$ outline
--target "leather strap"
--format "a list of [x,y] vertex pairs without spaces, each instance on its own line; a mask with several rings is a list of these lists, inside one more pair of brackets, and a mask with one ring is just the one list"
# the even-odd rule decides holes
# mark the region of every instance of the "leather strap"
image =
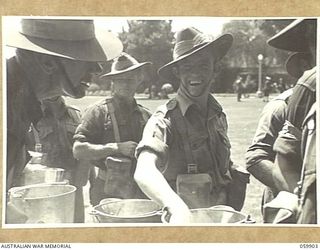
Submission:
[[112,124],[113,126],[114,135],[115,139],[115,142],[119,143],[120,141],[120,136],[119,129],[115,114],[115,110],[114,105],[113,105],[111,100],[107,100],[106,104],[107,104],[108,111],[110,115]]

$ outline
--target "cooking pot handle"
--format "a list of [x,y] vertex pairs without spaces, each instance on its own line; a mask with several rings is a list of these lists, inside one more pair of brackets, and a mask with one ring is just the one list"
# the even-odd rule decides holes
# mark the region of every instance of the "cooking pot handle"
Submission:
[[161,210],[161,219],[162,223],[169,223],[171,216],[172,215],[169,210],[168,207],[163,207]]
[[[25,191],[25,186],[20,186],[22,187],[14,187],[10,188],[9,193],[9,198],[11,201],[12,197],[14,199],[20,199],[24,200],[26,189]],[[19,192],[20,191],[22,192]]]
[[98,222],[101,223],[101,221],[99,219],[98,212],[96,210],[93,210],[89,211],[89,213],[90,215],[95,217]]
[[158,209],[160,210],[155,211],[155,215],[162,216],[162,215],[164,211],[163,209]]
[[257,222],[253,219],[252,219],[250,215],[247,215],[247,218],[242,222],[240,223],[245,224],[254,224]]

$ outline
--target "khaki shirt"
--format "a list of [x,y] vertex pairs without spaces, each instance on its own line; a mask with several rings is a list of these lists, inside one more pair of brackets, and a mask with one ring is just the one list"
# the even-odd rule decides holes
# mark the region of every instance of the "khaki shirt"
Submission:
[[42,159],[42,164],[43,164],[49,167],[62,168],[68,170],[75,170],[77,167],[77,160],[73,156],[72,150],[73,142],[73,137],[77,127],[80,122],[80,110],[73,107],[67,106],[62,103],[63,107],[60,113],[59,117],[55,117],[51,112],[44,112],[44,116],[36,125],[38,132],[39,139],[42,146],[42,152],[45,153]]
[[185,121],[187,128],[189,141],[192,151],[192,155],[195,162],[198,166],[199,173],[209,173],[212,178],[213,186],[217,188],[225,186],[230,182],[230,177],[229,168],[231,164],[230,157],[230,143],[227,134],[227,125],[226,116],[223,112],[219,103],[210,95],[208,101],[208,112],[207,117],[202,117],[196,106],[178,94],[176,98],[169,100],[166,104],[159,107],[149,120],[144,130],[143,137],[137,148],[137,156],[144,150],[149,150],[157,154],[160,161],[160,170],[173,189],[176,190],[175,183],[178,174],[187,174],[187,164],[182,139],[179,133],[179,129],[174,122],[174,109],[180,109]]
[[318,67],[314,67],[314,68],[304,72],[303,76],[299,79],[296,85],[293,90],[293,92],[289,100],[287,112],[286,119],[297,128],[301,130],[302,124],[310,109],[316,100],[316,77],[317,73],[316,68]]
[[292,93],[292,89],[288,89],[288,90],[284,92],[271,101],[264,107],[260,117],[256,132],[253,139],[252,143],[248,149],[245,156],[246,160],[246,167],[249,168],[257,164],[263,160],[268,160],[273,162],[275,158],[276,153],[273,149],[274,143],[285,122],[286,117],[286,113],[287,103]]
[[[81,122],[76,131],[74,137],[74,141],[87,142],[94,144],[103,144],[115,142],[113,126],[107,104],[107,99],[93,105],[86,110],[82,118]],[[115,109],[115,114],[119,129],[121,142],[130,141],[139,142],[141,138],[144,127],[151,114],[147,109],[137,104],[135,100],[130,107],[126,105],[116,96],[110,98]],[[94,162],[95,166],[105,169],[104,158]]]

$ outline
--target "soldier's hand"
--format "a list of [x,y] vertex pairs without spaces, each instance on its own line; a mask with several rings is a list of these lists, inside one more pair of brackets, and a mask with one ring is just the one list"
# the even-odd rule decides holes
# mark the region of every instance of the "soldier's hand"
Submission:
[[191,213],[188,207],[186,206],[178,206],[174,207],[166,207],[168,215],[169,223],[174,224],[187,224],[191,222]]
[[126,156],[132,158],[134,157],[136,146],[137,148],[137,143],[132,141],[126,141],[128,142],[124,142],[118,143],[118,145],[119,153],[123,155],[124,156]]

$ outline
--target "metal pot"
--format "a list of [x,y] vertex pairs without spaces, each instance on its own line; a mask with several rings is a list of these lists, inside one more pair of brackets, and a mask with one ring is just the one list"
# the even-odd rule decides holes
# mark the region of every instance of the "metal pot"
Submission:
[[96,219],[100,223],[161,223],[161,208],[158,204],[151,200],[143,199],[123,199],[125,200],[110,198],[112,199],[106,199],[98,205],[94,207],[93,211],[91,213]]
[[36,184],[45,183],[49,183],[64,182],[65,170],[61,168],[50,168],[44,165],[40,164],[28,163],[25,167],[22,174],[19,185],[23,186]]
[[[224,206],[213,206],[215,207],[206,208],[192,209],[190,210],[191,214],[191,223],[235,223],[237,224],[242,223],[246,223],[250,224],[255,222],[251,220],[250,216],[234,210],[232,207]],[[169,223],[170,217],[170,215],[166,212],[165,211],[162,215],[161,220],[164,224]]]
[[36,185],[32,185],[20,187],[14,187],[9,190],[9,198],[11,203],[18,209],[25,213],[28,217],[27,223],[72,223],[74,220],[74,203],[76,187],[71,185],[55,184],[38,184]]

